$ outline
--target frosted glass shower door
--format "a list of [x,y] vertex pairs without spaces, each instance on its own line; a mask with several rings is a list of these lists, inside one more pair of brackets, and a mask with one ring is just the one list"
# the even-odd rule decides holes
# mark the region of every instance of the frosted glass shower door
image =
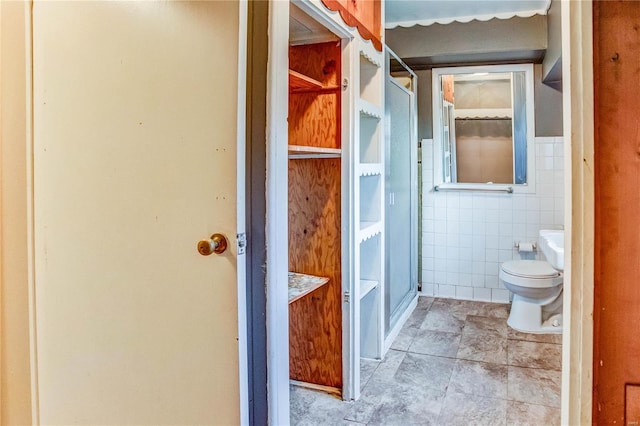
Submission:
[[388,335],[417,293],[417,138],[415,134],[415,118],[416,112],[413,93],[401,85],[394,77],[387,76],[385,97],[387,125],[386,150],[386,186],[385,190],[387,198],[386,225],[386,276],[385,299],[385,330]]

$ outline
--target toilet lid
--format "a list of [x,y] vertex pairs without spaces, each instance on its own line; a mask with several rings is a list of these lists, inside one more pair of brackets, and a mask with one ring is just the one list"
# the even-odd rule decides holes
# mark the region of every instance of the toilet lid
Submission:
[[550,264],[545,261],[531,260],[518,260],[514,261],[508,261],[502,264],[502,270],[507,273],[516,276],[527,278],[552,278],[561,275],[558,271],[553,268]]

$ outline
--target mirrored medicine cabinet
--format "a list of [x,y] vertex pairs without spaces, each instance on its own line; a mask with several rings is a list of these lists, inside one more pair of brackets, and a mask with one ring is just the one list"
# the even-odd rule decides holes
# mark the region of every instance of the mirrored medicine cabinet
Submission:
[[434,177],[435,189],[499,190],[509,192],[534,192],[535,177],[533,64],[505,65],[445,68],[432,69],[434,159]]

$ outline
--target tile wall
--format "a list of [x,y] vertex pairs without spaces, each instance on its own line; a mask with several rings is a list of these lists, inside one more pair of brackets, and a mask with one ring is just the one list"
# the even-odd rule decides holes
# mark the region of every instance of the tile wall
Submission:
[[534,258],[535,253],[519,253],[515,247],[516,242],[536,242],[539,229],[561,229],[564,222],[564,162],[562,137],[536,137],[536,192],[531,194],[517,194],[451,191],[433,192],[433,140],[422,140],[423,165],[422,230],[422,295],[481,301],[506,302],[510,301],[510,293],[499,281],[498,275],[501,262],[514,259]]

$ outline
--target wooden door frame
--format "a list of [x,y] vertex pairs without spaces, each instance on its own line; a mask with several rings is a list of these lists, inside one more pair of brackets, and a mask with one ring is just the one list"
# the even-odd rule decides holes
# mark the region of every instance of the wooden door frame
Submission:
[[[567,237],[565,284],[564,312],[565,328],[563,340],[562,402],[561,402],[562,424],[590,424],[592,416],[593,300],[594,218],[593,134],[593,91],[592,0],[578,2],[562,1],[563,85],[565,160],[565,230]],[[287,321],[287,306],[276,298],[280,293],[284,301],[287,266],[286,252],[286,201],[286,192],[278,191],[278,187],[286,187],[286,124],[287,108],[286,97],[287,79],[279,64],[287,63],[286,51],[282,47],[282,41],[287,39],[288,7],[273,7],[270,16],[269,74],[268,113],[268,165],[269,171],[267,188],[270,204],[267,221],[268,249],[269,255],[267,285],[268,289],[269,377],[269,416],[271,424],[287,423],[289,419],[289,393],[287,372],[288,351],[286,334],[273,331]]]
[[37,378],[35,374],[35,330],[33,248],[33,223],[32,116],[31,1],[1,3],[0,62],[2,66],[0,73],[0,120],[2,124],[0,136],[0,168],[2,175],[0,179],[2,204],[0,228],[1,242],[0,262],[2,266],[0,313],[2,320],[0,337],[1,355],[0,363],[1,415],[0,422],[10,424],[38,424],[37,395]]
[[[288,122],[289,5],[288,1],[270,1],[269,16],[269,35],[267,75],[267,175],[266,190],[267,196],[266,229],[267,255],[266,269],[267,305],[267,334],[268,408],[269,424],[289,424],[289,378],[288,287]],[[319,0],[298,0],[295,4],[342,38],[352,39],[356,37],[355,29],[347,27],[337,13],[329,13]],[[353,139],[355,130],[350,127],[351,120],[342,120],[342,146],[348,146]],[[349,71],[342,76],[352,82],[353,72],[346,58],[352,53],[348,48],[343,55],[343,68]],[[344,166],[348,149],[343,151],[343,164],[342,179],[351,188],[351,170]],[[347,346],[347,339],[354,339],[345,328],[345,322],[351,320],[343,314],[343,352]],[[349,270],[343,263],[343,285],[353,282]],[[344,243],[347,239],[343,238],[343,255],[351,256],[353,249]],[[344,104],[347,95],[343,95],[342,107],[343,117],[351,110]],[[352,216],[344,213],[349,203],[343,203],[342,217],[347,219]],[[351,225],[345,228],[343,219],[343,233],[350,234]],[[343,354],[343,371],[347,361]],[[349,378],[345,378],[343,386],[347,386]],[[349,91],[356,90],[350,84]],[[350,317],[355,312],[351,309]],[[348,344],[353,345],[353,340]]]
[[564,321],[561,414],[561,424],[592,424],[593,336],[594,261],[594,132],[593,119],[594,115],[593,44],[592,0],[578,1],[562,1],[562,26],[564,134],[565,182],[565,264],[570,265],[565,271]]

